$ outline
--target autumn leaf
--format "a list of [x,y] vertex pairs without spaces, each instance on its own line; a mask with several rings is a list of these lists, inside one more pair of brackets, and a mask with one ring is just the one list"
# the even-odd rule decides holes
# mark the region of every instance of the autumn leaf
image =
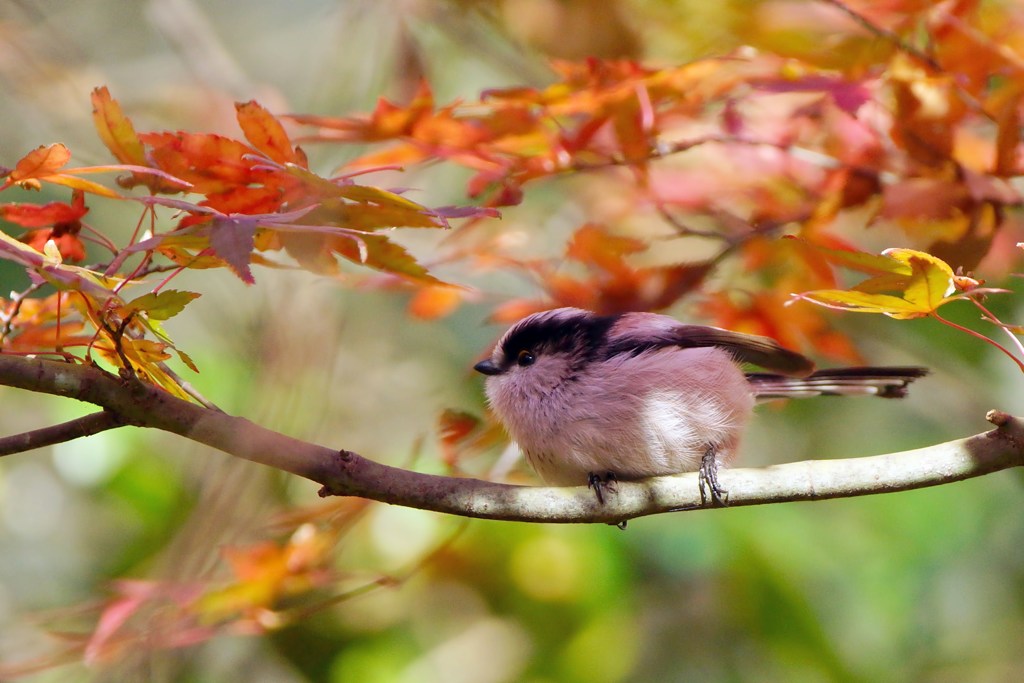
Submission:
[[435,285],[418,288],[408,305],[408,310],[411,315],[423,320],[434,320],[448,316],[457,309],[465,295],[464,291],[456,287]]
[[101,140],[120,163],[144,166],[148,166],[143,145],[137,134],[131,121],[124,114],[118,102],[112,98],[107,88],[105,86],[94,89],[91,95],[94,125]]
[[877,274],[849,290],[831,289],[816,290],[794,295],[798,299],[841,310],[884,314],[897,319],[911,319],[930,315],[945,303],[962,298],[956,295],[955,274],[948,264],[926,253],[908,249],[890,249],[883,252],[880,257],[864,254],[839,255],[833,252],[825,256],[843,264],[854,263],[861,269],[869,268]]
[[48,226],[50,229],[32,229],[22,236],[21,240],[42,253],[50,240],[54,241],[62,258],[74,261],[84,260],[86,256],[85,247],[78,235],[82,228],[81,219],[90,210],[85,205],[83,191],[75,190],[72,194],[72,203],[54,202],[43,205],[19,204],[0,205],[0,217],[27,228],[43,228]]
[[79,192],[71,204],[63,202],[52,202],[41,205],[37,204],[13,203],[0,205],[0,218],[16,224],[26,228],[36,228],[52,226],[58,223],[69,223],[78,220],[88,212],[88,208],[84,206],[84,200]]
[[129,358],[139,363],[140,367],[155,364],[171,358],[171,356],[166,350],[168,344],[151,340],[141,339],[138,340],[121,338],[120,342],[123,349]]
[[507,442],[507,437],[497,420],[485,420],[476,415],[462,411],[448,409],[443,412],[437,421],[443,460],[451,468],[457,468],[463,460],[491,451]]
[[215,253],[226,262],[240,279],[247,284],[251,284],[255,282],[250,266],[257,224],[253,218],[236,216],[226,217],[217,216],[210,227],[210,246]]
[[305,159],[296,153],[284,128],[278,120],[255,100],[244,103],[236,103],[237,120],[247,140],[258,150],[280,164],[289,163],[298,163],[305,166]]
[[250,615],[253,611],[273,609],[281,599],[324,585],[333,578],[333,573],[327,563],[336,542],[336,534],[330,531],[321,531],[311,524],[304,524],[297,529],[285,543],[264,542],[243,547],[229,547],[224,549],[223,554],[234,575],[234,580],[222,587],[209,591],[195,603],[196,613],[206,624],[240,616]]
[[252,149],[244,143],[222,135],[214,134],[195,134],[180,132],[140,133],[139,138],[151,148],[150,154],[156,166],[167,173],[192,184],[192,190],[201,194],[208,194],[228,191],[234,188],[259,182],[267,174],[252,170],[253,162],[244,158],[252,153]]
[[352,262],[362,264],[381,271],[405,277],[420,283],[435,284],[444,284],[433,276],[403,247],[390,240],[385,236],[377,234],[367,234],[358,237],[358,239],[336,238],[331,241],[332,250]]
[[54,174],[66,165],[71,157],[71,152],[66,146],[60,143],[47,146],[41,146],[30,152],[17,162],[16,166],[9,176],[9,181],[18,183],[47,176]]
[[897,54],[890,68],[889,77],[895,99],[896,110],[891,131],[892,140],[904,149],[912,159],[926,167],[939,168],[953,157],[955,128],[967,111],[953,74],[933,75],[909,56]]
[[150,318],[154,320],[166,320],[180,313],[185,307],[189,303],[200,296],[198,293],[174,290],[165,290],[160,292],[150,292],[125,303],[119,310],[120,315],[126,316],[139,311],[144,312]]
[[528,263],[523,266],[540,279],[551,303],[547,305],[534,301],[512,303],[509,310],[528,311],[553,305],[583,307],[606,315],[639,310],[658,310],[669,306],[685,293],[697,287],[711,270],[712,264],[702,261],[663,266],[639,267],[632,265],[629,257],[647,251],[649,244],[629,236],[614,234],[605,226],[592,223],[581,226],[574,234],[566,248],[566,259],[580,264],[586,269],[583,277],[563,272],[561,259],[556,264]]
[[417,91],[409,104],[405,106],[396,104],[384,98],[380,98],[372,114],[368,116],[343,118],[308,115],[288,115],[291,120],[307,125],[313,125],[336,132],[335,139],[342,139],[351,141],[372,142],[393,139],[399,137],[413,135],[416,125],[434,115],[434,100],[429,84],[424,81],[420,83]]

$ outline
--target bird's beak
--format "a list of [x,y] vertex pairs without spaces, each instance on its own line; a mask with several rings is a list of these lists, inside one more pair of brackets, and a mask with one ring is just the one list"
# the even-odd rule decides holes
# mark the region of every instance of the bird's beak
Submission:
[[496,375],[501,373],[501,369],[490,359],[486,359],[474,365],[474,370],[488,376]]

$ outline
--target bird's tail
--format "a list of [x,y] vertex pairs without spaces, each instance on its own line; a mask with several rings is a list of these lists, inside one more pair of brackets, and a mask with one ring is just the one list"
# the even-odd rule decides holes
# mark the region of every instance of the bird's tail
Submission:
[[821,370],[804,377],[792,377],[781,375],[761,373],[748,373],[748,378],[758,399],[797,398],[820,396],[838,396],[863,395],[887,398],[900,398],[906,395],[908,386],[913,381],[928,374],[928,369],[919,367],[848,367]]

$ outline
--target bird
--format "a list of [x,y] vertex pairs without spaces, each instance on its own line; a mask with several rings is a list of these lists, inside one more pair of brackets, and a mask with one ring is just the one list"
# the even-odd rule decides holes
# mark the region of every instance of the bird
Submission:
[[[896,398],[906,395],[908,385],[929,372],[923,367],[845,367],[816,370],[813,361],[769,338],[709,326],[684,323],[666,315],[647,312],[601,315],[580,308],[564,307],[532,314],[516,322],[502,335],[487,358],[473,365],[485,378],[485,392],[489,406],[542,481],[553,486],[592,486],[600,503],[616,481],[698,471],[702,501],[726,506],[726,493],[718,483],[718,468],[732,463],[756,403],[767,399],[860,395]],[[760,367],[764,372],[748,371],[750,365]]]

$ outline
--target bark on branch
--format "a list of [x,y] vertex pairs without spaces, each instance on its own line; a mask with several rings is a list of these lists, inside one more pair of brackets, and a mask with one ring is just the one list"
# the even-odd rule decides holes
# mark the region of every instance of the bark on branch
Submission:
[[[567,488],[517,486],[423,474],[384,465],[347,451],[334,450],[279,434],[244,419],[180,400],[155,387],[130,379],[122,379],[96,368],[54,361],[0,355],[0,385],[78,399],[105,409],[86,424],[105,429],[120,424],[159,429],[217,448],[231,455],[273,467],[322,484],[321,495],[357,496],[388,503],[470,517],[552,523],[618,522],[646,515],[703,507],[696,472],[635,482],[620,482],[602,505],[585,487]],[[803,500],[817,500],[899,491],[954,482],[1024,464],[1024,420],[991,410],[987,417],[996,429],[971,437],[911,451],[844,460],[804,461],[756,469],[728,469],[718,473],[731,507]],[[39,431],[71,439],[82,434],[59,425]],[[27,449],[54,440],[25,439]]]

